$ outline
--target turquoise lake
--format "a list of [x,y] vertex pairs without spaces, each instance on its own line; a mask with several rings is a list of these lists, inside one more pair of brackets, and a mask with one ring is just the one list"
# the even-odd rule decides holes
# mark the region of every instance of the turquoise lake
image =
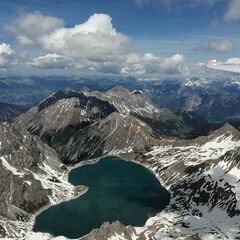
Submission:
[[64,236],[70,238],[76,238],[88,234],[92,229],[100,227],[106,221],[112,222],[118,220],[125,225],[140,226],[144,226],[147,219],[164,209],[170,200],[170,194],[163,188],[154,174],[141,165],[131,162],[123,160],[117,157],[105,157],[95,164],[86,165],[72,170],[69,175],[69,181],[74,185],[84,185],[89,187],[89,190],[83,195],[75,199],[49,208],[37,216],[33,231],[42,232],[46,232],[56,236]]

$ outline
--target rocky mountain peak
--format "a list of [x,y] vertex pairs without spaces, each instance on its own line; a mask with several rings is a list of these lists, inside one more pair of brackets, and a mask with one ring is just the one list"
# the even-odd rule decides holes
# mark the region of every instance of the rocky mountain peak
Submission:
[[61,91],[52,94],[47,98],[42,101],[35,107],[34,107],[24,114],[17,118],[13,125],[18,128],[25,129],[36,135],[41,136],[42,139],[49,144],[55,141],[56,137],[58,140],[56,141],[64,141],[62,139],[68,138],[71,134],[81,128],[85,127],[94,122],[104,118],[113,112],[117,111],[115,107],[108,102],[100,99],[94,96],[86,96],[83,92],[65,91]]
[[52,105],[61,99],[75,98],[79,98],[83,96],[83,94],[79,92],[71,91],[59,91],[52,93],[52,94],[43,100],[38,104],[38,111],[40,111],[46,108],[51,105]]
[[41,101],[38,105],[38,111],[41,111],[45,109],[50,106],[55,104],[60,100],[76,99],[78,100],[78,106],[74,106],[76,107],[83,108],[87,110],[94,108],[101,104],[105,107],[108,107],[105,105],[109,105],[109,103],[105,102],[101,101],[103,100],[98,99],[94,96],[87,96],[82,92],[80,92],[67,90],[65,91],[61,91],[55,92],[48,97]]
[[148,95],[141,90],[137,90],[129,91],[129,90],[122,87],[116,87],[103,94],[99,92],[88,93],[91,95],[99,97],[104,100],[108,101],[114,105],[118,111],[124,114],[135,113],[137,113],[143,115],[151,115],[159,111],[156,105],[155,104]]
[[240,138],[240,134],[238,130],[235,127],[228,123],[225,123],[225,124],[214,132],[214,135],[218,136],[225,135],[232,135],[233,137]]
[[113,239],[123,239],[130,240],[134,237],[138,237],[137,236],[135,229],[132,227],[127,227],[122,224],[118,221],[111,223],[107,222],[101,225],[100,229],[95,229],[90,232],[87,236],[81,238],[81,240],[94,240]]

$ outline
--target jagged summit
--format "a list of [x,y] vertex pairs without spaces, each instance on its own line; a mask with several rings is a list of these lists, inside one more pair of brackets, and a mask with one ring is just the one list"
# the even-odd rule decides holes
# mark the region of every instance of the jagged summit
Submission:
[[203,134],[207,133],[209,130],[208,122],[194,113],[188,112],[174,111],[170,109],[164,108],[158,108],[148,95],[141,90],[136,90],[130,91],[124,88],[120,87],[115,87],[109,91],[104,94],[99,92],[92,92],[87,94],[95,96],[110,102],[111,104],[115,106],[118,111],[123,114],[130,114],[134,116],[144,122],[148,125],[153,129],[155,134],[159,137],[167,136],[180,137],[194,137]]
[[24,114],[17,118],[14,124],[16,127],[29,130],[32,133],[40,136],[45,141],[50,144],[63,138],[68,137],[64,134],[70,134],[73,132],[94,122],[104,118],[114,111],[117,111],[114,106],[107,102],[91,96],[87,96],[81,92],[67,91],[61,91],[53,94],[39,103],[36,107],[34,107]]
[[110,102],[116,107],[118,111],[124,114],[135,113],[137,113],[143,115],[152,115],[157,112],[159,111],[159,110],[155,104],[148,95],[141,90],[137,90],[129,91],[128,89],[121,87],[114,87],[114,88],[108,91],[104,94],[103,94],[99,92],[95,92],[89,93],[90,95],[95,96],[96,96],[102,99]]
[[235,137],[240,139],[240,134],[238,130],[231,124],[229,123],[225,123],[223,126],[218,129],[214,131],[214,135],[216,136],[220,136],[224,134],[225,135],[231,135]]
[[65,99],[65,100],[70,99],[78,99],[78,107],[81,108],[88,110],[98,106],[98,104],[100,104],[105,105],[102,107],[107,107],[108,103],[105,103],[102,101],[93,96],[86,96],[83,92],[79,92],[70,90],[65,90],[67,91],[61,91],[55,92],[48,97],[41,101],[38,105],[38,111],[41,111],[50,106],[55,104],[56,103],[60,100]]
[[194,144],[192,143],[199,145],[208,143],[216,141],[217,143],[225,142],[226,147],[227,147],[228,141],[240,141],[240,133],[235,127],[228,123],[226,123],[224,124],[218,128],[209,132],[207,136],[201,136],[189,141],[184,142],[187,144]]

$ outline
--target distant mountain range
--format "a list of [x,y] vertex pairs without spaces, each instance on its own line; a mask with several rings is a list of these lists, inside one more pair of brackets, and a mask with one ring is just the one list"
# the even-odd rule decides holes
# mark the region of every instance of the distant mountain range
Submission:
[[177,109],[183,111],[191,111],[199,115],[210,122],[219,122],[228,121],[240,118],[240,111],[238,107],[240,103],[239,90],[240,92],[240,81],[234,81],[231,79],[227,79],[211,81],[208,81],[204,79],[190,79],[183,81],[165,81],[158,85],[154,85],[148,89],[149,94],[150,94],[160,107],[167,107],[173,109]]
[[5,121],[9,122],[11,121],[21,114],[27,110],[27,107],[18,105],[12,104],[1,102],[0,103],[0,121],[5,122]]
[[197,114],[209,122],[225,122],[240,119],[240,111],[238,107],[240,102],[239,92],[240,90],[240,81],[237,77],[233,78],[213,79],[195,78],[175,80],[177,79],[158,80],[150,81],[147,79],[140,81],[133,77],[86,78],[60,77],[55,76],[49,77],[34,77],[20,78],[14,77],[10,78],[0,78],[0,101],[18,105],[33,106],[41,100],[49,95],[53,92],[61,90],[93,91],[106,92],[116,87],[122,87],[131,91],[136,89],[144,91],[155,103],[159,108],[168,108],[179,111],[191,111]]

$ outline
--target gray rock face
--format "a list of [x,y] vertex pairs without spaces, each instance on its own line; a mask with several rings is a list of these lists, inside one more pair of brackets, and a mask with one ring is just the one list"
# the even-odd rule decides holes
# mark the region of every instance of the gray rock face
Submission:
[[7,234],[5,228],[0,225],[0,237],[5,238]]
[[104,154],[111,152],[126,153],[126,151],[139,153],[145,148],[151,146],[152,143],[158,141],[157,138],[164,136],[176,136],[187,135],[199,128],[205,126],[206,122],[194,115],[189,113],[177,113],[167,109],[158,109],[148,96],[141,91],[129,91],[121,88],[117,88],[104,94],[98,92],[92,93],[81,93],[70,91],[54,93],[49,97],[44,100],[37,106],[31,109],[26,113],[22,115],[14,122],[14,126],[20,129],[25,128],[33,134],[39,136],[43,141],[51,146],[58,152],[59,156],[64,163],[71,163],[90,158],[98,157]]
[[0,123],[0,133],[1,139],[0,156],[3,156],[11,166],[15,167],[19,170],[28,169],[32,171],[40,171],[39,166],[45,161],[46,161],[48,156],[52,156],[53,158],[57,158],[55,151],[46,145],[42,143],[38,137],[35,137],[27,132],[21,132],[17,130],[13,127],[8,124],[4,124]]
[[126,89],[117,87],[109,91],[104,94],[97,92],[91,93],[89,94],[97,96],[100,98],[108,101],[114,105],[120,113],[125,114],[130,114],[134,116],[147,124],[152,128],[155,135],[159,137],[194,137],[208,132],[210,127],[206,121],[200,117],[193,113],[187,112],[174,111],[166,108],[158,108],[157,106],[151,99],[147,94],[140,90],[135,90],[131,92]]
[[157,142],[159,137],[169,135],[173,136],[190,132],[196,127],[201,126],[206,123],[195,116],[186,113],[182,114],[178,114],[168,109],[158,109],[146,94],[140,91],[135,91],[131,92],[124,89],[116,89],[108,92],[106,95],[99,93],[81,93],[68,91],[55,93],[41,102],[38,106],[33,108],[15,120],[14,126],[27,129],[33,134],[38,135],[46,143],[53,147],[57,152],[64,163],[71,163],[80,161],[85,159],[98,157],[107,153],[141,153],[141,151]]
[[42,186],[38,180],[35,180],[32,174],[26,174],[22,177],[15,175],[10,171],[8,170],[1,164],[0,167],[0,176],[1,180],[0,189],[1,195],[0,200],[1,198],[0,209],[0,215],[4,216],[8,218],[19,220],[23,221],[27,219],[29,215],[35,212],[41,208],[49,203],[48,195],[50,194],[49,190],[43,189]]
[[[218,239],[235,239],[240,237],[238,230],[240,226],[239,221],[240,217],[239,198],[239,186],[240,160],[239,156],[240,138],[239,132],[230,125],[226,124],[221,128],[213,132],[208,136],[186,141],[169,141],[162,142],[158,147],[154,147],[151,152],[147,153],[145,158],[141,162],[155,170],[164,186],[172,193],[171,202],[165,213],[161,213],[152,220],[153,224],[149,229],[160,239],[167,236],[171,239],[177,239],[177,237],[184,237],[188,234],[192,235],[196,234],[200,237]],[[156,231],[157,227],[164,226]],[[170,226],[173,226],[176,231]]]
[[21,133],[7,124],[0,123],[0,198],[0,215],[10,218],[21,220],[25,219],[32,213],[36,211],[43,206],[49,203],[48,195],[52,192],[43,188],[39,180],[35,179],[33,174],[42,172],[41,165],[42,167],[43,162],[47,162],[49,157],[53,159],[57,159],[55,151],[44,144],[36,137],[33,136],[28,133]]
[[183,239],[186,240],[201,240],[201,239],[198,234],[195,234],[191,236],[187,236],[186,238]]
[[99,157],[105,154],[113,153],[124,154],[133,154],[132,157],[135,155],[140,153],[150,146],[151,146],[159,140],[153,137],[152,130],[150,127],[138,119],[130,115],[122,115],[116,112],[110,115],[104,119],[74,133],[65,146],[61,149],[60,153],[66,160],[66,162],[77,162],[81,160],[86,160],[86,159]]
[[[237,170],[240,169],[240,141],[240,133],[228,123],[221,128],[215,131],[207,137],[200,137],[190,141],[181,141],[176,144],[172,144],[173,148],[169,152],[168,157],[174,159],[174,154],[178,155],[178,159],[174,160],[164,168],[160,163],[157,170],[162,180],[169,186],[172,193],[172,197],[176,199],[174,206],[180,210],[190,210],[193,205],[198,206],[207,206],[211,210],[216,207],[223,209],[230,216],[235,216],[240,214],[235,191],[233,190],[236,186],[231,186],[231,183],[224,180],[225,176],[231,178],[228,174]],[[200,146],[195,148],[195,153],[191,156],[191,150],[190,146]],[[199,149],[203,154],[200,161],[197,159],[199,158],[198,153]],[[214,148],[219,146],[218,152],[214,157]],[[219,151],[221,145],[227,149],[223,152]],[[173,151],[175,146],[180,151],[178,152]],[[185,155],[184,151],[185,146],[187,150]],[[177,179],[170,176],[174,176],[178,175]],[[233,145],[230,144],[230,138]],[[209,145],[209,149],[205,146]],[[221,144],[222,141],[225,144]],[[184,156],[182,159],[181,155]]]
[[27,129],[32,133],[40,136],[47,142],[51,144],[54,140],[55,135],[61,134],[64,129],[68,127],[68,131],[75,131],[92,123],[96,121],[104,118],[116,110],[112,105],[107,102],[99,100],[95,97],[88,97],[81,93],[70,91],[63,92],[57,92],[53,94],[44,100],[24,114],[17,118],[14,124],[15,125],[20,128]]
[[75,162],[86,159],[100,156],[105,153],[122,150],[123,152],[143,149],[153,141],[152,130],[148,125],[135,117],[128,114],[119,114],[113,104],[94,96],[88,96],[82,93],[68,91],[55,93],[40,103],[38,106],[31,109],[26,113],[20,116],[14,123],[17,128],[26,129],[33,134],[39,136],[46,143],[53,147],[57,152],[62,161],[66,163]]
[[116,87],[112,89],[105,93],[98,92],[94,92],[86,93],[91,96],[96,96],[113,104],[119,112],[124,114],[133,113],[146,116],[151,116],[155,113],[159,112],[159,110],[155,104],[147,94],[140,90],[138,90],[130,91],[124,88],[118,87]]
[[93,123],[103,119],[113,112],[117,111],[110,103],[96,98],[97,97],[90,97],[86,96],[82,93],[70,91],[63,92],[58,92],[53,94],[41,102],[38,105],[16,119],[14,126],[20,129],[25,129],[35,135],[39,136],[46,143],[56,149],[62,159],[63,157],[61,154],[62,150],[68,142],[71,137],[78,131],[85,128]]
[[110,237],[114,237],[117,239],[121,237],[122,239],[131,240],[134,234],[135,235],[136,234],[135,229],[132,227],[127,227],[123,225],[118,221],[112,223],[111,224],[107,222],[102,225],[99,229],[95,229],[90,232],[87,236],[80,238],[82,240],[106,240],[112,238]]
[[[191,211],[193,205],[200,206],[208,206],[210,211],[217,207],[227,212],[228,215],[232,217],[240,214],[240,210],[238,206],[238,200],[236,199],[236,195],[233,189],[235,187],[226,182],[224,184],[224,173],[217,181],[209,174],[203,174],[220,165],[228,165],[228,168],[224,171],[230,171],[234,168],[239,168],[240,164],[240,148],[229,152],[219,159],[215,160],[208,160],[201,164],[194,166],[186,166],[180,170],[179,168],[173,167],[172,170],[175,169],[174,172],[180,172],[182,169],[182,180],[178,183],[174,183],[171,188],[173,194],[172,196],[177,199],[177,203],[173,206],[180,210],[184,210]],[[193,214],[200,215],[201,217],[201,212],[193,210]]]

